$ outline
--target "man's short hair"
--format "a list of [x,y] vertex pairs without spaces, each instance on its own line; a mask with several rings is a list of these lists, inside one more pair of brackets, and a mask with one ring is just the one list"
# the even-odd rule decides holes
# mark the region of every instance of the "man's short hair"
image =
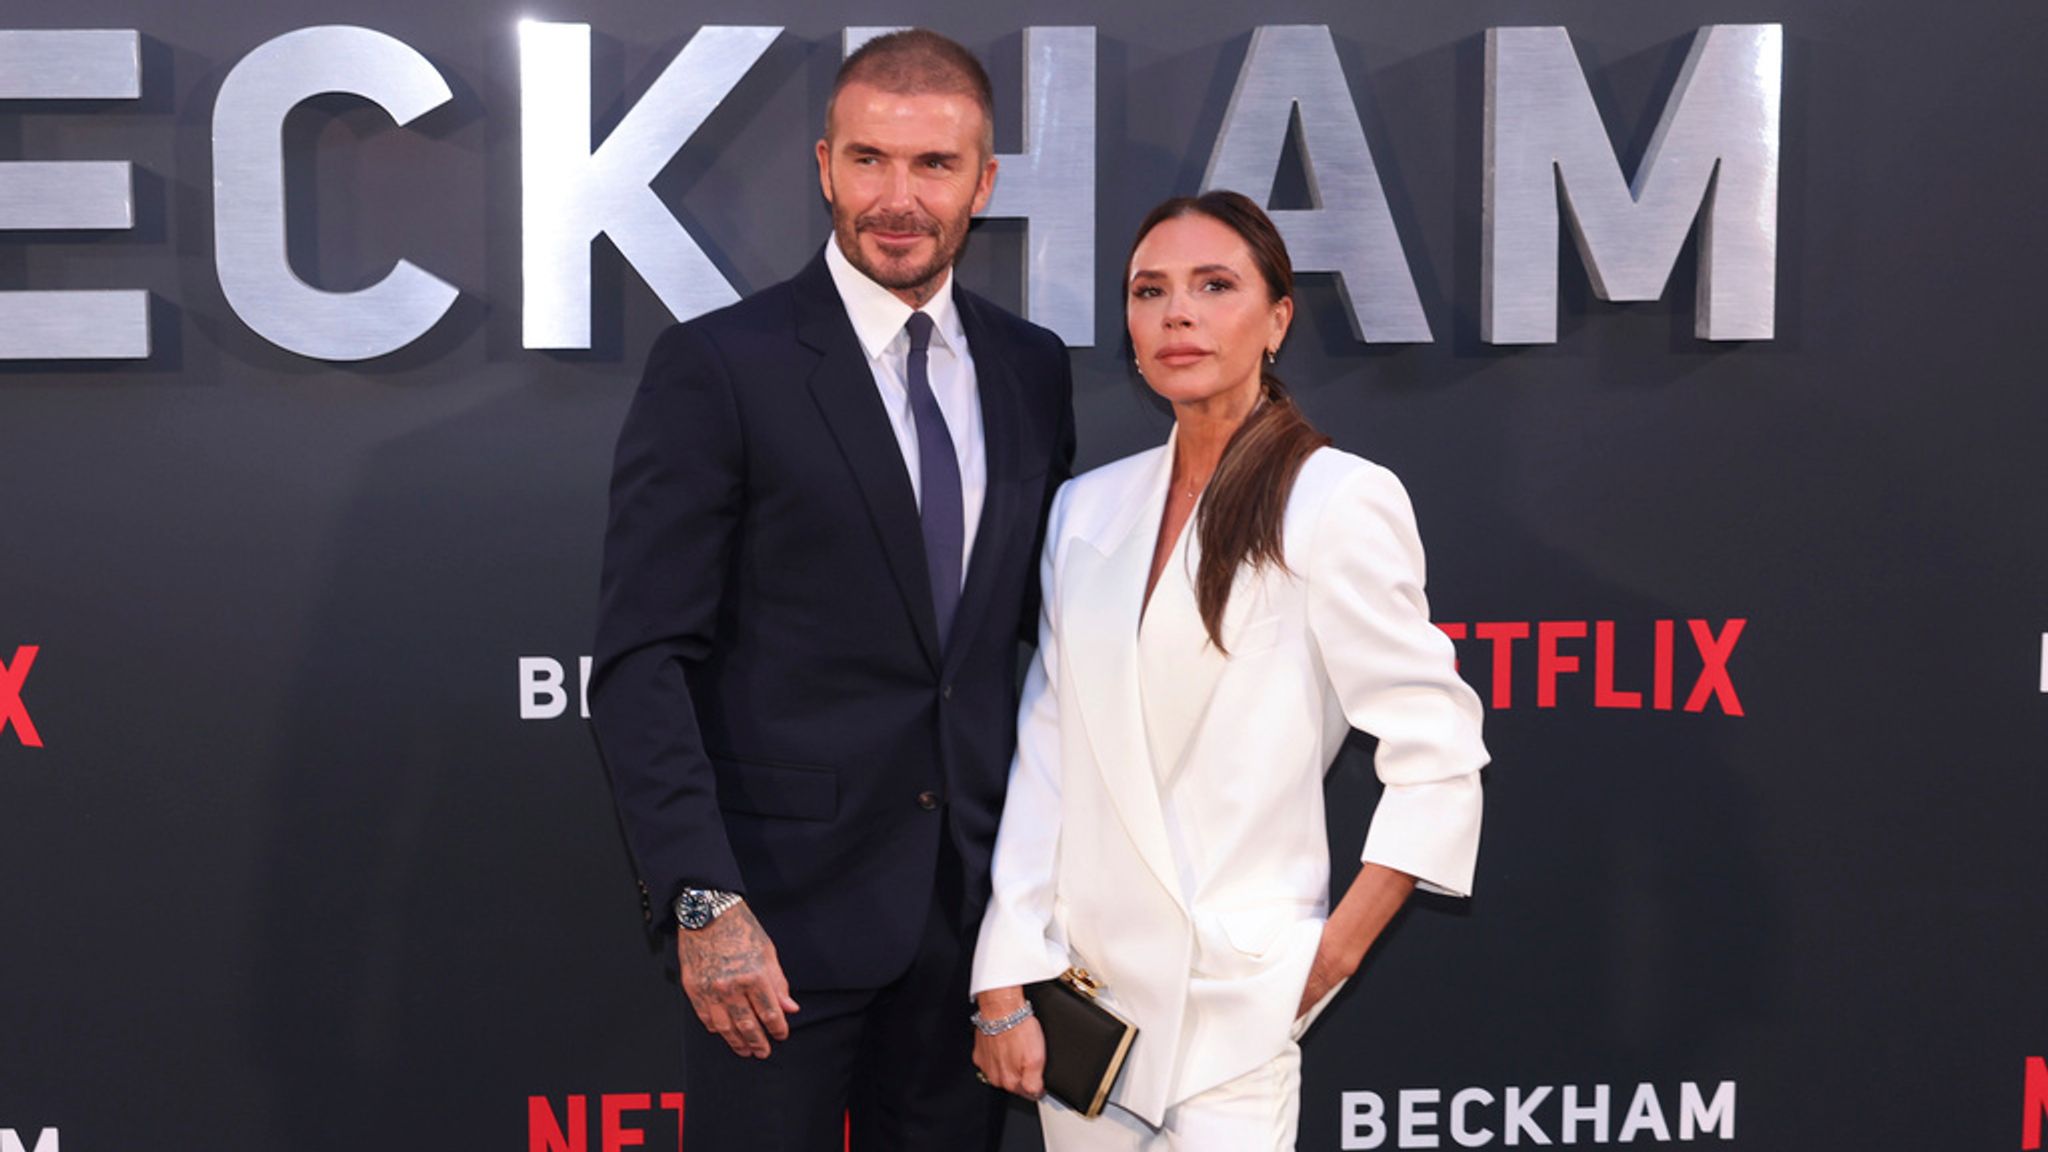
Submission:
[[845,60],[838,71],[826,113],[826,136],[830,135],[832,111],[840,91],[851,83],[863,83],[897,96],[931,93],[971,96],[979,106],[984,120],[981,144],[985,158],[994,155],[992,86],[984,67],[972,53],[955,41],[928,29],[914,28],[881,35],[866,42]]

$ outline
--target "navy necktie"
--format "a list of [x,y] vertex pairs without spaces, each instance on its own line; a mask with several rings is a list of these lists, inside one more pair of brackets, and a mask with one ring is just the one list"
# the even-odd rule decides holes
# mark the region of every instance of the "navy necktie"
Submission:
[[964,547],[964,516],[961,476],[953,442],[929,382],[928,349],[934,322],[921,311],[913,313],[905,325],[910,339],[906,376],[907,389],[919,447],[920,515],[940,645],[944,649],[960,596],[962,555]]

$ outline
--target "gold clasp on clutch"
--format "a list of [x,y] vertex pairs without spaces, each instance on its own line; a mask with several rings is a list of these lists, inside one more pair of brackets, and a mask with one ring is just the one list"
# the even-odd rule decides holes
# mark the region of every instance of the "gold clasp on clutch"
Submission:
[[1091,999],[1095,999],[1104,986],[1084,969],[1070,966],[1059,979],[1077,992]]

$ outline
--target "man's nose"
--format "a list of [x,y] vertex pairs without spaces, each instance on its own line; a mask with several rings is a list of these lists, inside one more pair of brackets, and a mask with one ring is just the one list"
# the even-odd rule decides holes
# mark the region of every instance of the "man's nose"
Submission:
[[884,187],[884,203],[892,208],[904,208],[914,204],[909,165],[891,165]]

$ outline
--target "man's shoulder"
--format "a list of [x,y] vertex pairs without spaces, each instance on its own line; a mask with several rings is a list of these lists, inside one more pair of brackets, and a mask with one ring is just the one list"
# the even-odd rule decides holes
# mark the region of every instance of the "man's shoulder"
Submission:
[[757,335],[776,334],[786,338],[792,327],[795,310],[796,280],[792,278],[758,290],[735,302],[673,325],[669,330],[718,343]]
[[993,334],[1019,347],[1050,353],[1066,354],[1066,345],[1056,333],[1025,318],[956,283],[955,292],[962,310],[988,329]]
[[748,374],[750,369],[774,360],[779,349],[796,349],[797,297],[794,280],[786,280],[755,292],[735,302],[665,327],[648,347],[647,366],[653,376],[708,367],[725,374]]

